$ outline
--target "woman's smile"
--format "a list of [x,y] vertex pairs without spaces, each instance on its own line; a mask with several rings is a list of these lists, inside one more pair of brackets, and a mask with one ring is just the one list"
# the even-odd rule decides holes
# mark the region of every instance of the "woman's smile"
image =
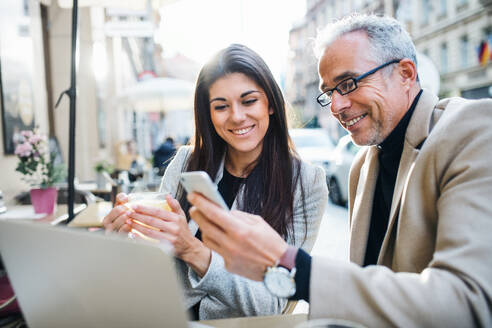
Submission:
[[251,131],[254,129],[255,125],[251,125],[251,126],[235,129],[230,129],[229,131],[233,133],[234,135],[239,136],[245,136]]

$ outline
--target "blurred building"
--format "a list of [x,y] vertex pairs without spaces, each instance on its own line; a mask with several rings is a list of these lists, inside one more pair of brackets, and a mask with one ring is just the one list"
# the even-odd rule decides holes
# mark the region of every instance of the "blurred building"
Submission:
[[329,130],[332,138],[337,139],[345,133],[331,116],[328,109],[321,110],[315,99],[319,93],[319,79],[317,71],[317,62],[313,50],[313,42],[318,30],[331,21],[342,17],[352,12],[384,14],[395,17],[406,25],[415,43],[418,52],[431,59],[439,71],[440,79],[439,96],[459,95],[469,98],[491,97],[492,88],[492,65],[486,52],[481,58],[478,54],[480,45],[485,43],[492,53],[492,0],[380,0],[376,1],[360,0],[307,0],[307,11],[304,19],[291,29],[289,41],[291,50],[286,77],[286,97],[298,113],[302,113],[302,122],[308,122],[316,116],[319,125]]
[[[192,105],[182,113],[169,114],[163,111],[140,111],[131,103],[120,102],[121,95],[141,81],[166,75],[191,80],[194,73],[187,72],[182,66],[194,67],[184,58],[180,58],[180,66],[173,63],[167,66],[182,67],[170,73],[162,56],[163,46],[154,44],[154,34],[159,23],[159,10],[164,5],[178,0],[91,1],[79,1],[77,50],[76,151],[76,178],[80,181],[95,179],[94,165],[101,159],[115,161],[119,144],[131,140],[136,141],[139,154],[150,160],[153,150],[166,136],[163,131],[168,127],[175,127],[192,121]],[[31,117],[22,129],[38,126],[41,132],[57,139],[62,156],[68,163],[69,100],[65,96],[55,110],[54,105],[60,94],[70,86],[70,69],[72,10],[70,0],[1,0],[0,5],[0,71],[2,91],[0,98],[3,109],[14,115],[18,108],[22,109],[24,121]],[[20,174],[14,171],[19,159],[5,148],[0,154],[0,169],[9,173],[0,177],[0,188],[7,197],[30,187],[20,181]],[[9,124],[2,118],[0,143],[8,145],[12,137]]]
[[492,66],[490,62],[490,54],[483,54],[488,58],[480,58],[479,53],[479,48],[482,43],[492,46],[492,0],[445,0],[437,1],[423,0],[421,1],[407,1],[407,11],[414,19],[404,18],[410,26],[411,34],[418,50],[431,58],[438,68],[441,76],[441,86],[439,95],[443,97],[452,96],[462,96],[466,98],[480,98],[492,96]]

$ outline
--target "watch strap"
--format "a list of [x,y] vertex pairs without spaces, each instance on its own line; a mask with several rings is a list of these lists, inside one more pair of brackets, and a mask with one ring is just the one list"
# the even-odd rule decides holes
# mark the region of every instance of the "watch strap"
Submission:
[[295,260],[299,249],[293,246],[288,246],[287,250],[284,253],[277,262],[277,266],[281,266],[288,269],[288,270],[292,270],[295,266]]

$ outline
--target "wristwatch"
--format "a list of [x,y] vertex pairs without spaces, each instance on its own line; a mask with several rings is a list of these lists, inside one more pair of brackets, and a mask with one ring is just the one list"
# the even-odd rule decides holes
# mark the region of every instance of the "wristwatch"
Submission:
[[295,263],[295,259],[297,255],[298,249],[290,245],[274,266],[267,268],[264,277],[264,283],[269,292],[278,297],[286,298],[293,296],[296,291],[296,286],[294,278],[296,273]]

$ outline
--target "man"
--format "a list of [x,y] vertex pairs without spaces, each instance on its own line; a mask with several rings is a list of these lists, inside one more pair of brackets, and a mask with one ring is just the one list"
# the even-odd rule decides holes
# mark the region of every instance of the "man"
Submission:
[[163,143],[155,150],[154,155],[153,167],[158,168],[159,170],[158,175],[162,176],[164,173],[170,160],[176,152],[176,148],[174,143],[174,139],[171,137],[167,137]]
[[292,282],[271,271],[280,265],[295,281],[296,293],[290,299],[304,299],[310,302],[311,317],[326,317],[347,319],[372,327],[400,326],[405,327],[453,327],[492,326],[492,200],[492,128],[492,100],[473,101],[456,98],[440,100],[420,87],[417,76],[415,48],[408,34],[395,19],[355,15],[330,25],[318,37],[321,53],[319,64],[322,94],[317,99],[322,106],[331,106],[331,112],[349,133],[356,144],[367,146],[359,152],[353,164],[349,179],[350,263],[310,256],[301,250],[291,249],[260,217],[237,211],[225,212],[198,194],[190,194],[189,199],[194,206],[190,211],[191,216],[201,227],[205,244],[222,255],[229,270],[256,280],[264,280],[274,293],[290,288]]

